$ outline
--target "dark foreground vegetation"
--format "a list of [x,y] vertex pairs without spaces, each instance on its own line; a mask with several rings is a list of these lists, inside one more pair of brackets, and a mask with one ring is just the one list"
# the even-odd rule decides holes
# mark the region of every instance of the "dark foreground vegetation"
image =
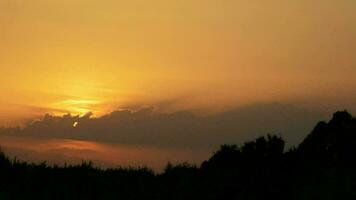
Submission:
[[317,200],[340,199],[344,200],[356,199],[356,119],[346,112],[337,112],[329,122],[319,122],[314,129],[297,148],[285,150],[285,142],[279,136],[269,135],[246,143],[240,147],[235,145],[222,145],[218,151],[213,154],[211,158],[205,161],[198,167],[187,164],[175,165],[168,165],[163,173],[157,175],[151,170],[146,168],[128,169],[111,169],[103,170],[92,167],[91,162],[76,166],[55,167],[44,164],[29,164],[24,162],[9,160],[4,154],[0,154],[0,199],[81,199],[85,200],[96,199],[163,199],[167,200],[182,199],[246,199],[250,200],[259,199],[290,199]]

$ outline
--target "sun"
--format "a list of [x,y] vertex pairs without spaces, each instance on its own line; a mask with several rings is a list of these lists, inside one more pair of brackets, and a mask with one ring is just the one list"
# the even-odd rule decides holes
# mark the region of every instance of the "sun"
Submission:
[[76,128],[77,127],[79,123],[77,121],[73,123],[73,127]]

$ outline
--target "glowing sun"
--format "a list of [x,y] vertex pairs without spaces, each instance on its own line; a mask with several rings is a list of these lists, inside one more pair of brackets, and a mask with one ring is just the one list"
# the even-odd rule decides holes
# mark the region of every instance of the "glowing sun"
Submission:
[[73,123],[73,127],[76,128],[78,126],[78,122],[77,121]]

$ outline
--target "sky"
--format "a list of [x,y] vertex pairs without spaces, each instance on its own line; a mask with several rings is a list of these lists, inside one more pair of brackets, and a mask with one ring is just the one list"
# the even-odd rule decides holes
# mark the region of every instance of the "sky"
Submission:
[[0,107],[2,118],[22,118],[47,112],[54,113],[70,113],[82,114],[91,110],[99,115],[116,109],[144,105],[165,104],[165,109],[206,109],[213,107],[225,108],[244,105],[256,102],[269,102],[273,101],[306,104],[315,104],[323,99],[334,105],[343,104],[348,105],[356,98],[355,89],[356,58],[353,54],[356,49],[356,15],[354,11],[356,4],[353,0],[304,0],[292,1],[274,0],[266,2],[257,1],[229,0],[218,1],[210,0],[169,1],[165,0],[144,1],[140,0],[124,1],[102,0],[35,0],[31,1],[11,0],[0,0],[0,87],[2,95]]
[[[356,50],[356,2],[352,0],[272,0],[268,1],[248,0],[150,0],[133,0],[129,1],[115,0],[0,0],[0,125],[5,127],[27,124],[34,120],[41,120],[46,113],[55,116],[61,116],[67,113],[83,116],[90,111],[95,118],[105,117],[116,111],[152,108],[159,113],[173,113],[183,111],[197,113],[200,117],[209,115],[213,118],[230,111],[257,105],[276,104],[296,106],[313,113],[324,113],[324,117],[339,109],[347,109],[356,113],[356,58],[354,54]],[[301,129],[290,126],[291,132]]]

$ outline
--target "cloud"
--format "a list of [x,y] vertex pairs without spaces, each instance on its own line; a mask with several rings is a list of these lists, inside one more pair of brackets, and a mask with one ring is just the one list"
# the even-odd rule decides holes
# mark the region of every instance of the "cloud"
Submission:
[[[297,145],[305,135],[309,133],[313,126],[320,120],[326,119],[327,115],[318,112],[289,105],[279,104],[256,104],[244,107],[206,116],[198,115],[188,111],[183,111],[168,113],[157,112],[153,107],[143,108],[136,111],[126,110],[115,111],[103,116],[95,118],[89,113],[83,116],[74,116],[69,114],[61,116],[52,116],[47,114],[40,120],[35,121],[22,128],[4,128],[0,130],[0,134],[7,135],[39,137],[44,138],[73,139],[118,144],[163,147],[172,147],[193,149],[200,148],[207,148],[216,147],[221,144],[226,143],[241,143],[258,136],[270,133],[282,135],[290,145]],[[74,122],[78,125],[73,126]]]

